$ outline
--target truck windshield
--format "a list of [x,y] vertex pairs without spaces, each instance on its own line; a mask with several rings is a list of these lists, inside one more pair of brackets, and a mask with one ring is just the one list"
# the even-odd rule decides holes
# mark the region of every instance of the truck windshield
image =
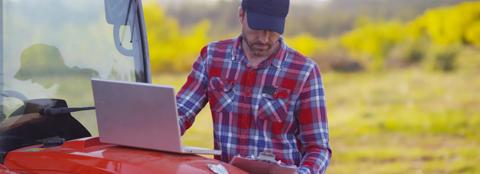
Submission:
[[[65,100],[69,107],[81,107],[94,106],[91,85],[92,78],[145,82],[149,81],[146,46],[143,31],[143,20],[141,16],[141,8],[136,0],[117,1],[121,2],[136,3],[128,8],[113,8],[109,10],[107,1],[93,0],[0,0],[0,37],[2,42],[0,46],[0,106],[0,119],[2,123],[10,118],[21,117],[24,113],[26,101],[37,99],[60,99]],[[93,135],[98,135],[95,116],[95,111],[83,111],[71,114]],[[118,14],[126,14],[121,24],[109,22],[107,13],[118,18]],[[125,10],[131,11],[126,13]]]

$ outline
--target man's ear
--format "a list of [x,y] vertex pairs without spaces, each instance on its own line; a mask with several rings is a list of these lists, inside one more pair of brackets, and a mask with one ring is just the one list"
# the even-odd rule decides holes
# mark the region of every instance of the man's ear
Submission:
[[239,11],[238,15],[240,23],[244,23],[243,22],[245,16],[245,12],[242,7],[239,7]]

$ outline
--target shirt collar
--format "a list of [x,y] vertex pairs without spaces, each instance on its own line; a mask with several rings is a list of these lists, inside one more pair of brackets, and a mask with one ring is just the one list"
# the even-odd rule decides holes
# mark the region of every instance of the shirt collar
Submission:
[[[285,58],[287,50],[287,47],[282,37],[279,38],[280,46],[280,47],[278,51],[270,56],[270,57],[261,63],[258,67],[259,68],[263,68],[269,66],[275,66],[276,68],[280,68]],[[244,53],[241,45],[242,41],[242,36],[238,36],[234,42],[233,49],[232,48],[233,52],[232,60],[235,60],[248,62],[248,61]]]

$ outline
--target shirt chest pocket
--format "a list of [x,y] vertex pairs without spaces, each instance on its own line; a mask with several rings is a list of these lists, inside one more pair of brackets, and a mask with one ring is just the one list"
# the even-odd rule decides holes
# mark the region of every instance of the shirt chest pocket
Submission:
[[209,102],[211,106],[211,109],[216,112],[230,112],[232,111],[233,103],[235,98],[235,94],[233,88],[234,87],[233,82],[223,79],[219,77],[213,77],[209,82]]
[[258,103],[258,108],[256,114],[258,118],[280,123],[284,121],[288,115],[290,95],[290,90],[288,89],[270,86],[265,86],[260,94],[260,99]]

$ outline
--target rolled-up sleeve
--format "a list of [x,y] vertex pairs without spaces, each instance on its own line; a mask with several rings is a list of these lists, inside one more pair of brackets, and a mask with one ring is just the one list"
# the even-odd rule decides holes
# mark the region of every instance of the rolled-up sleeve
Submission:
[[199,56],[193,65],[192,70],[188,76],[186,83],[182,87],[176,96],[178,113],[179,117],[179,124],[181,131],[182,136],[188,128],[192,125],[194,121],[196,116],[206,104],[208,100],[207,95],[208,80],[207,75],[206,67],[207,47],[204,47],[201,52]]
[[[328,126],[325,103],[325,96],[322,81],[318,67],[315,64],[311,69],[302,89],[298,100],[296,103],[296,116],[299,123],[299,131],[298,138],[300,141],[302,149],[303,157],[299,167],[299,172],[310,173],[325,173],[331,157],[331,150],[329,144],[329,139]],[[305,172],[307,168],[310,172]]]

